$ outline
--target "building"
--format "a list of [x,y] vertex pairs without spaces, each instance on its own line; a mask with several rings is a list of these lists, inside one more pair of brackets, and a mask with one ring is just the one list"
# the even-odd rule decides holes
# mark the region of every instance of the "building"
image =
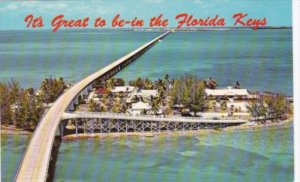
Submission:
[[247,89],[237,89],[230,87],[226,87],[228,88],[216,89],[205,89],[205,92],[208,97],[212,97],[215,99],[234,98],[237,99],[245,99],[245,100],[249,98],[250,96],[250,95]]
[[144,113],[146,110],[146,112],[150,110],[151,110],[152,107],[151,107],[149,103],[145,103],[141,101],[140,101],[136,103],[133,103],[130,111],[133,115],[140,115]]
[[150,97],[158,97],[158,90],[135,90],[135,91],[129,94],[127,99],[126,101],[127,103],[131,103],[132,99],[135,97],[141,98],[139,97],[145,98],[149,100],[152,98]]
[[110,91],[113,93],[121,93],[119,92],[127,93],[131,93],[135,91],[136,89],[136,87],[132,86],[115,86],[117,87],[113,87],[115,88]]
[[218,110],[222,109],[223,110],[227,110],[231,112],[247,112],[248,101],[253,98],[253,94],[249,93],[247,89],[236,89],[238,88],[226,87],[228,88],[214,89],[205,89],[206,96],[216,101],[213,101],[214,109],[218,111]]

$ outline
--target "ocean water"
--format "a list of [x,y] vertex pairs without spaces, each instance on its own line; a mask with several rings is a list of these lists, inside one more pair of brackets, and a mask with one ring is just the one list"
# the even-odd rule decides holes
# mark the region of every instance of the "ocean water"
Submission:
[[[98,139],[80,140],[62,143],[59,152],[54,181],[60,182],[65,181],[118,181],[122,182],[131,181],[203,181],[246,181],[279,182],[289,182],[293,181],[294,164],[293,135],[293,124],[285,128],[275,129],[263,129],[255,131],[215,132],[192,136],[157,136],[152,138],[146,137],[129,137],[117,139]],[[12,181],[22,154],[28,141],[28,137],[24,136],[10,136],[2,135],[1,144],[1,175],[1,181]]]
[[12,79],[20,81],[21,86],[38,88],[42,80],[48,77],[62,77],[70,83],[74,83],[123,56],[136,48],[159,35],[161,33],[155,32],[148,33],[128,31],[70,31],[60,31],[56,33],[46,30],[44,31],[0,31],[0,81],[8,81]]
[[29,142],[29,138],[28,136],[18,135],[9,135],[1,134],[1,180],[2,182],[6,182],[13,181],[13,180],[18,169],[18,166],[25,151],[27,143]]
[[[280,30],[264,30],[214,31],[192,32],[180,32],[172,33],[132,64],[115,76],[121,77],[128,81],[139,77],[155,79],[160,78],[167,74],[174,78],[186,73],[196,74],[205,79],[212,77],[218,81],[219,86],[231,86],[238,80],[242,87],[254,90],[279,92],[288,95],[293,95],[293,85],[292,38],[292,29],[282,29]],[[100,31],[90,30],[88,31],[61,31],[54,33],[47,31],[36,32],[32,31],[1,31],[0,38],[0,81],[8,81],[13,78],[20,81],[22,86],[37,88],[45,77],[64,77],[67,81],[72,83],[77,81],[117,59],[162,33],[160,32],[109,31]]]
[[171,34],[158,44],[151,49],[137,61],[122,71],[117,76],[130,80],[134,79],[138,76],[145,77],[149,77],[153,79],[162,78],[167,74],[174,78],[186,73],[195,74],[204,79],[211,77],[218,81],[218,85],[222,87],[231,86],[238,80],[242,87],[252,90],[280,92],[289,95],[293,95],[293,77],[292,46],[292,30],[287,30],[268,30],[218,31],[190,32],[179,32]]
[[176,136],[147,138],[135,137],[130,137],[118,139],[95,140],[82,140],[64,143],[60,148],[54,181],[147,181],[237,181],[241,181],[288,182],[293,181],[293,162],[294,158],[293,145],[293,126],[281,129],[264,129],[256,131],[221,132],[195,136]]
[[[256,131],[246,131],[215,133],[191,137],[184,136],[176,137],[133,138],[106,140],[86,140],[62,143],[59,154],[56,168],[55,181],[203,181],[293,181],[293,126],[282,129],[268,129]],[[262,30],[187,32],[177,32],[171,34],[153,47],[132,64],[117,75],[128,81],[139,77],[155,79],[168,74],[172,77],[177,77],[182,74],[189,73],[197,74],[204,79],[211,77],[215,78],[220,86],[232,85],[238,80],[243,87],[253,90],[264,90],[278,92],[293,96],[292,57],[292,30],[285,30]],[[115,60],[157,36],[162,32],[104,31],[88,30],[84,31],[61,31],[54,33],[47,31],[0,31],[0,81],[19,80],[23,87],[38,87],[41,81],[46,77],[63,77],[69,82],[75,82]],[[25,136],[13,136],[1,135],[1,181],[12,181],[29,139]]]

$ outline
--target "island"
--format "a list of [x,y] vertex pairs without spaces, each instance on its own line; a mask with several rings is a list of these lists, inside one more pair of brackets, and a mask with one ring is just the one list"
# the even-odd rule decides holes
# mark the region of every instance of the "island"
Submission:
[[[95,80],[89,93],[78,100],[78,104],[69,111],[71,116],[86,115],[109,115],[118,117],[100,121],[101,119],[88,120],[65,117],[63,128],[64,139],[73,139],[109,136],[132,135],[152,136],[156,134],[166,134],[183,133],[203,131],[254,128],[273,126],[278,126],[293,120],[293,98],[279,93],[252,91],[245,88],[236,80],[233,85],[225,87],[219,87],[217,81],[212,78],[202,79],[195,75],[185,74],[178,78],[171,78],[167,73],[164,77],[153,81],[148,78],[138,78],[125,83],[124,79],[113,77],[107,80]],[[0,83],[1,118],[1,133],[9,133],[30,134],[35,128],[44,114],[58,97],[73,85],[66,83],[63,78],[53,78],[49,77],[42,81],[40,88],[36,89],[31,88],[23,89],[17,81],[13,80],[7,83]],[[122,117],[131,118],[144,118],[126,122],[117,119]],[[168,122],[173,120],[178,122]]]

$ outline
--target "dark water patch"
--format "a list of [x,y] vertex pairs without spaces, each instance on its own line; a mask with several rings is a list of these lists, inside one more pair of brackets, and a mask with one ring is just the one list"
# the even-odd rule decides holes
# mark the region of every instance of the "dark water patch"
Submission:
[[45,181],[50,182],[54,181],[54,178],[56,167],[55,168],[57,160],[59,153],[59,149],[62,141],[60,136],[56,136],[54,140],[53,146],[52,147],[50,160],[48,170],[47,180]]

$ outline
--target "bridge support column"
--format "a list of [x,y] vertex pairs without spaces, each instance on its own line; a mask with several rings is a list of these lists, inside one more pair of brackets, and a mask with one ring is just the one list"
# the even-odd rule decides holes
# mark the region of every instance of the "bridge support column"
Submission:
[[76,119],[75,121],[75,125],[76,133],[76,137],[78,137],[78,123]]
[[68,110],[73,111],[75,110],[74,106],[74,102],[72,100],[71,103],[69,105]]
[[92,126],[92,135],[94,132],[94,128],[95,130],[94,125],[94,119],[91,120]]
[[86,120],[83,121],[84,134],[86,134]]
[[120,120],[117,119],[116,122],[117,131],[119,134],[120,130]]
[[92,88],[92,84],[91,84],[87,86],[87,91],[92,91],[93,87]]
[[87,87],[82,90],[83,95],[88,95],[88,88]]
[[59,123],[60,129],[61,140],[62,138],[63,140],[64,132],[63,133],[64,128],[63,123],[61,123],[60,125]]
[[79,104],[79,98],[78,97],[80,96],[76,96],[74,99],[74,103],[77,104]]
[[161,127],[160,122],[157,123],[158,127],[159,133],[161,132]]

